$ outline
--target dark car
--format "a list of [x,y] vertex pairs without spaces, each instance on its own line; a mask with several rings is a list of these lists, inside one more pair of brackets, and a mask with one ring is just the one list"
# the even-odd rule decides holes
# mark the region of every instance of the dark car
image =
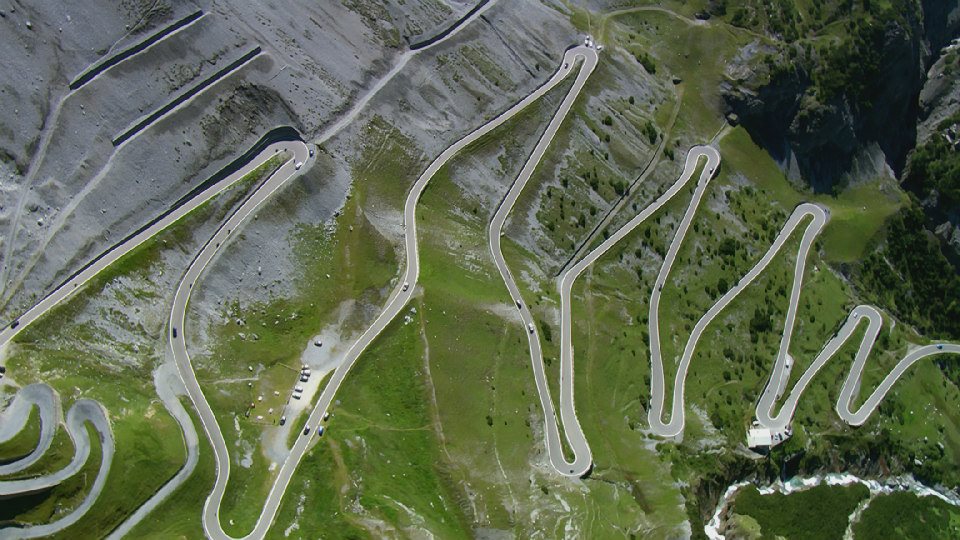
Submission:
[[308,435],[310,431],[310,429],[309,427],[305,427],[303,433],[303,435]]
[[172,330],[172,334],[173,338],[177,338],[178,335],[177,328],[174,327]]

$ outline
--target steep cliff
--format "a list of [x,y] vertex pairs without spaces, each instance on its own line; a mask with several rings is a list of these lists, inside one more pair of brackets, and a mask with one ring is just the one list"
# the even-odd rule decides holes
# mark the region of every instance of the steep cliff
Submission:
[[960,16],[960,2],[903,0],[882,6],[876,2],[838,3],[834,7],[781,18],[790,21],[805,21],[787,29],[771,17],[758,22],[734,12],[731,21],[765,31],[775,39],[759,54],[739,56],[745,64],[730,66],[723,94],[732,120],[742,122],[751,135],[778,159],[794,180],[804,180],[819,191],[830,191],[846,179],[882,174],[887,166],[899,177],[905,167],[908,154],[915,144],[917,119],[919,114],[918,97],[926,79],[925,70],[936,58],[941,48],[957,33]]

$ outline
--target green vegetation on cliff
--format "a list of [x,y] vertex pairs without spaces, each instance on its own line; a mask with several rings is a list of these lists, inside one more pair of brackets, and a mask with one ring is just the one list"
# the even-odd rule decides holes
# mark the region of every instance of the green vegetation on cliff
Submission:
[[[933,196],[937,197],[937,205],[946,208],[956,208],[960,203],[960,153],[942,133],[936,133],[926,143],[917,147],[911,156],[910,165],[904,179],[905,185],[923,199]],[[952,117],[940,123],[938,127],[941,131],[945,131],[952,126],[960,123],[960,112]]]
[[832,486],[822,485],[787,495],[776,493],[761,495],[755,486],[747,486],[737,493],[733,507],[735,514],[750,516],[758,524],[763,538],[788,538],[792,540],[809,540],[841,539],[847,527],[850,515],[861,501],[869,496],[869,490],[861,484],[854,484],[849,486]]
[[855,539],[872,540],[910,538],[960,538],[960,509],[951,505],[936,497],[920,497],[908,492],[877,496],[872,500],[852,528]]
[[881,250],[876,250],[859,264],[858,276],[865,293],[871,300],[890,309],[926,334],[960,337],[960,279],[941,251],[939,243],[925,228],[925,216],[916,203],[908,206],[889,220],[886,232],[886,246]]

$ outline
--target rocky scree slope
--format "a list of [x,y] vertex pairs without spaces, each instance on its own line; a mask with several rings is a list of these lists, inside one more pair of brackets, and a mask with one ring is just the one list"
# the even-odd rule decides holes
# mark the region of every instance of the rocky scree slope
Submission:
[[[0,310],[6,323],[85,263],[158,214],[249,147],[268,129],[281,125],[294,126],[308,140],[318,137],[405,57],[409,45],[442,32],[476,6],[476,2],[391,2],[380,4],[349,1],[290,6],[280,11],[261,3],[237,4],[214,2],[184,3],[160,0],[89,8],[100,17],[93,22],[61,5],[4,8],[0,35],[10,67],[0,74],[0,89],[7,98],[0,137]],[[495,5],[455,39],[421,55],[423,62],[411,63],[368,109],[407,130],[429,155],[545,80],[558,52],[576,39],[576,32],[556,13],[540,4]],[[112,139],[136,121],[165,105],[257,46],[261,53],[122,145],[114,147]],[[452,72],[449,67],[426,65],[467,43],[501,69],[506,86],[498,91],[474,69],[469,76],[435,82],[432,75]],[[199,9],[204,16],[72,92],[68,83],[93,64],[148,37]],[[395,89],[405,82],[431,86],[429,96],[398,97]],[[346,185],[335,180],[336,194],[325,193],[322,208],[335,208],[346,194]],[[536,26],[533,31],[517,31],[520,21]]]

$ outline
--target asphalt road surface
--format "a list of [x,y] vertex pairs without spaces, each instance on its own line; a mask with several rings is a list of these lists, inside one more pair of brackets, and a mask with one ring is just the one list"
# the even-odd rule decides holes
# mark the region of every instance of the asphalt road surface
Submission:
[[57,394],[47,384],[31,384],[19,390],[9,407],[0,414],[0,443],[8,441],[24,429],[34,406],[38,409],[41,429],[38,444],[32,452],[22,458],[0,466],[0,476],[13,474],[25,469],[40,459],[50,447],[60,421],[60,404]]
[[557,472],[565,476],[578,477],[588,473],[592,465],[592,455],[576,414],[573,398],[573,375],[572,364],[561,362],[560,379],[560,416],[566,440],[575,458],[569,463],[565,457],[554,407],[546,377],[538,331],[535,321],[527,306],[503,256],[501,248],[502,231],[509,214],[542,158],[598,61],[597,51],[592,48],[581,45],[565,52],[563,68],[553,77],[565,77],[577,61],[582,62],[577,78],[562,102],[491,221],[488,231],[489,247],[495,263],[517,308],[527,336],[533,370],[542,408],[545,416],[546,444],[551,464]]

